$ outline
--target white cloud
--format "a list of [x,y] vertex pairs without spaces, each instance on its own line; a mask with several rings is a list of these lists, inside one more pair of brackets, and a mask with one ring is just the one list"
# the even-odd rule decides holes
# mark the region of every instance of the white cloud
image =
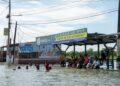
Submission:
[[[58,20],[56,21],[67,19],[77,18],[81,18],[95,13],[99,13],[102,11],[94,9],[89,7],[87,7],[85,4],[89,3],[87,1],[82,4],[83,3],[81,3],[74,5],[66,7],[63,7],[59,9],[47,8],[48,9],[44,8],[38,8],[38,11],[39,9],[41,13],[37,15],[28,15],[17,17],[13,16],[12,18],[13,20],[17,20],[19,21],[18,24],[21,23],[33,23],[40,22],[42,23],[47,22],[54,21]],[[21,28],[24,33],[22,33],[19,29],[19,34],[23,36],[26,40],[26,41],[30,41],[35,40],[35,37],[49,35],[58,33],[66,31],[72,30],[75,28],[72,26],[65,27],[64,25],[58,23],[58,24],[53,23],[53,24],[42,25],[41,27],[41,25],[37,26],[33,25],[35,26],[22,27]],[[93,18],[87,19],[89,18],[73,21],[62,23],[65,24],[69,24],[73,25],[80,24],[93,23],[98,21],[102,21],[103,20],[105,16],[101,15],[103,16],[98,16]],[[25,9],[21,8],[19,9],[15,9],[14,12],[19,13],[24,11],[37,10],[33,8],[29,9]],[[65,5],[67,3],[69,2],[64,0]],[[39,12],[37,11],[32,11],[35,12]],[[34,1],[31,2],[34,3]],[[82,6],[84,5],[86,6]],[[25,28],[27,27],[27,29]],[[36,1],[35,2],[36,4]],[[35,22],[32,22],[33,21]]]
[[4,35],[3,34],[3,29],[0,29],[0,36]]
[[8,11],[7,10],[7,6],[3,5],[0,5],[0,20],[3,20],[1,19],[6,18],[7,13]]
[[90,8],[82,7],[83,8],[79,7],[75,7],[69,8],[69,7],[66,9],[59,10],[52,12],[42,14],[44,15],[48,16],[47,15],[52,17],[55,18],[60,18],[58,19],[69,17],[67,18],[72,17],[81,16],[82,17],[91,13],[98,12],[98,11]]
[[28,26],[24,27],[26,26],[21,27],[21,28],[25,33],[33,35],[35,37],[36,36],[37,37],[38,36],[49,35],[58,33],[71,30],[74,28],[70,27],[65,27],[58,24],[52,24],[44,26],[44,28],[42,27],[29,27],[31,26],[27,27]]
[[39,0],[30,0],[29,3],[34,4],[38,4],[39,2]]
[[[78,18],[78,19],[81,18],[89,16],[93,14],[99,13],[102,11],[98,11],[98,10],[87,7],[83,7],[79,6],[78,7],[74,7],[60,10],[56,10],[51,12],[43,13],[38,15],[34,15],[28,16],[30,15],[26,16],[28,15],[19,17],[14,17],[12,18],[20,21],[24,23],[26,22],[29,23],[35,22],[33,23],[37,22],[42,23],[51,22],[65,20],[70,20]],[[79,20],[76,22],[80,21],[78,22],[83,24],[86,23],[90,23],[90,22],[92,23],[98,21],[103,20],[105,16],[103,15],[99,16],[98,16],[94,18],[91,20],[90,20],[87,18],[83,20],[82,19],[82,23],[81,20]],[[72,23],[73,25],[74,20]]]
[[[69,19],[68,20],[76,18],[80,18],[88,16],[96,13],[100,13],[102,11],[100,10],[96,10],[95,8],[91,8],[87,6],[90,0],[86,0],[83,2],[79,2],[81,1],[77,0],[76,1],[77,4],[70,4],[76,0],[73,0],[69,0],[71,1],[65,0],[61,0],[62,4],[69,4],[67,5],[62,7],[59,4],[58,8],[45,8],[45,6],[40,8],[40,6],[37,8],[30,7],[28,10],[28,8],[24,8],[24,5],[23,8],[19,8],[16,6],[17,7],[12,10],[12,15],[15,15],[21,13],[22,11],[24,15],[24,11],[28,11],[34,13],[34,12],[39,14],[35,15],[30,15],[16,16],[12,16],[12,18],[14,21],[18,21],[18,25],[20,23],[26,24],[24,23],[31,23],[42,22],[40,23],[55,21],[60,21],[65,19],[65,20]],[[29,26],[28,25],[28,29],[21,27],[22,31],[23,32],[21,32],[18,27],[18,33],[20,34],[16,34],[19,36],[20,35],[22,36],[21,40],[22,41],[30,41],[35,40],[35,37],[47,35],[58,33],[62,32],[67,31],[73,30],[75,28],[74,25],[80,24],[85,24],[97,22],[103,21],[105,17],[104,15],[100,15],[102,16],[93,17],[95,18],[90,18],[82,19],[74,21],[66,22],[58,24],[57,23],[36,26]],[[43,5],[39,0],[26,0],[29,1],[29,4],[38,4]],[[72,25],[74,26],[64,26],[64,24],[67,24]],[[1,7],[0,5],[0,12],[2,8],[3,9],[2,5]],[[0,34],[2,33],[0,29]],[[22,40],[23,37],[24,40]],[[18,42],[20,41],[18,40],[17,40]],[[4,22],[6,21],[5,19]],[[39,1],[39,3],[37,2]],[[46,7],[48,7],[47,5]],[[78,29],[77,27],[76,29]],[[2,34],[1,36],[3,36]],[[60,9],[59,7],[60,6]],[[34,11],[35,10],[37,11]],[[5,18],[5,15],[4,16]],[[3,16],[2,17],[3,19]],[[33,21],[35,22],[32,22]],[[30,30],[29,28],[30,27]]]

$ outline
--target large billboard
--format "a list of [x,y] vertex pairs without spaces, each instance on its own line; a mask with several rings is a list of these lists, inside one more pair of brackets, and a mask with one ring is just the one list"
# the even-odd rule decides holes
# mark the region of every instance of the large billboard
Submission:
[[[49,45],[39,45],[39,58],[42,60],[59,60],[60,58],[60,50],[56,47],[54,46],[56,45],[51,45],[47,44]],[[60,45],[59,46],[60,48]]]
[[38,50],[38,48],[35,42],[32,42],[28,43],[20,43],[19,48],[19,52],[22,53],[26,53],[37,52]]
[[53,44],[66,43],[78,41],[83,41],[87,39],[87,28],[82,28],[84,29],[79,29],[71,31],[61,33],[52,35],[38,37],[37,36],[36,41],[38,45],[43,44]]
[[67,32],[60,33],[55,35],[55,41],[59,41],[70,40],[74,39],[83,38],[87,37],[87,29],[86,28],[84,29],[80,29]]

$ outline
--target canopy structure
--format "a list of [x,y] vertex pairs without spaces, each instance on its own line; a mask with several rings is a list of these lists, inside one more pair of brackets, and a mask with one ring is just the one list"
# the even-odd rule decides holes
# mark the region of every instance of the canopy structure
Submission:
[[[96,47],[98,50],[98,58],[100,55],[100,44],[103,44],[107,50],[108,49],[109,49],[107,45],[107,44],[112,43],[116,44],[112,47],[112,64],[109,64],[109,58],[106,60],[108,60],[107,63],[108,61],[107,65],[107,69],[109,69],[109,66],[113,66],[111,67],[114,68],[114,57],[113,52],[117,44],[117,36],[115,35],[111,35],[96,33],[88,33],[87,38],[86,40],[79,41],[75,42],[77,41],[67,43],[63,43],[63,44],[68,45],[68,46],[65,51],[65,54],[71,45],[72,47],[73,45],[74,57],[75,59],[75,51],[76,51],[75,47],[76,45],[81,46],[85,46],[85,53],[87,53],[87,45],[97,45],[97,47]],[[57,45],[56,46],[59,48]]]
[[117,36],[115,35],[111,35],[96,33],[87,33],[87,28],[82,28],[84,29],[80,29],[66,32],[56,34],[45,36],[37,37],[36,40],[37,45],[46,44],[64,44],[69,45],[69,46],[74,44],[77,45],[90,45],[99,44],[114,43],[118,40],[116,40]]
[[87,40],[77,41],[78,42],[75,41],[67,43],[62,43],[70,46],[75,44],[76,45],[89,45],[102,44],[112,43],[116,43],[117,41],[117,36],[114,35],[108,36],[106,34],[94,33],[88,33],[88,35],[86,39]]
[[[100,44],[103,44],[107,50],[108,48],[106,44],[111,43],[115,43],[114,48],[113,46],[113,50],[114,50],[117,44],[116,41],[117,43],[117,36],[115,35],[109,35],[97,33],[88,33],[88,35],[86,39],[86,40],[79,41],[75,41],[67,43],[60,43],[63,44],[68,45],[68,46],[65,52],[68,50],[69,46],[74,46],[74,49],[76,45],[83,46],[84,44],[85,48],[85,54],[87,50],[86,51],[86,46],[89,45],[98,45],[98,57],[100,53],[99,50],[100,52]],[[57,44],[56,43],[56,45],[57,45]],[[75,52],[75,49],[74,50]],[[74,57],[75,57],[75,56],[74,55]]]
[[[106,49],[109,49],[107,45],[107,44],[112,43],[114,43],[114,46],[112,48],[112,56],[111,65],[109,61],[111,60],[108,58],[107,61],[107,69],[109,69],[110,65],[114,70],[114,57],[113,52],[117,44],[117,36],[115,35],[111,35],[96,33],[88,33],[86,40],[76,41],[71,42],[67,43],[62,43],[60,44],[64,44],[68,46],[65,51],[65,54],[71,45],[72,47],[73,45],[74,56],[73,57],[75,58],[76,45],[81,46],[85,46],[85,53],[87,53],[87,45],[97,45],[97,47],[96,47],[98,50],[98,58],[100,55],[100,44],[103,44]],[[57,44],[55,45],[62,51],[57,45]],[[65,55],[66,57],[66,54]]]
[[[75,57],[75,49],[76,51],[75,47],[76,45],[83,46],[84,44],[85,48],[85,53],[87,53],[87,45],[97,45],[98,51],[98,58],[100,55],[100,44],[103,44],[107,50],[108,48],[109,47],[105,44],[111,43],[115,43],[115,44],[112,48],[112,50],[114,50],[117,44],[116,41],[117,43],[117,38],[116,34],[114,35],[110,34],[110,35],[98,33],[87,33],[87,28],[82,28],[84,29],[81,29],[70,31],[57,34],[46,36],[41,37],[37,37],[36,40],[37,45],[48,44],[56,45],[56,46],[61,52],[62,54],[62,52],[61,48],[57,45],[62,44],[64,44],[68,46],[65,51],[66,53],[67,51],[68,50],[70,46],[74,46],[74,59]],[[113,64],[114,57],[112,54],[112,68],[114,68],[114,62]],[[109,70],[109,64],[108,62],[107,67]]]

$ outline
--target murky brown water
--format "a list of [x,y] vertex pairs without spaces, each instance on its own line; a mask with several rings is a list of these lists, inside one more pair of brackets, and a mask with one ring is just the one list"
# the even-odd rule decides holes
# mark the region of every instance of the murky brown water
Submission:
[[55,65],[53,66],[51,71],[49,72],[45,72],[44,66],[41,65],[40,70],[35,70],[37,69],[33,66],[31,67],[27,70],[26,71],[25,66],[20,66],[23,68],[19,69],[13,70],[13,68],[18,68],[14,66],[10,67],[8,67],[4,65],[0,65],[0,86],[120,86],[120,71],[116,71],[98,70],[88,70],[82,69],[66,68],[62,68],[57,65]]

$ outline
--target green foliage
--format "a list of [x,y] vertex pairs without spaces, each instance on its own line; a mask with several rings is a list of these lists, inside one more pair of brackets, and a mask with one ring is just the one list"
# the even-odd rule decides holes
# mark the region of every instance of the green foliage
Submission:
[[[73,58],[74,56],[74,51],[71,51],[66,53],[67,57]],[[78,59],[80,54],[79,52],[75,52],[75,55]]]
[[120,58],[119,56],[116,60],[119,62],[120,62]]
[[93,56],[94,52],[92,48],[89,48],[89,50],[87,52],[89,56]]
[[[93,51],[93,49],[91,47],[89,50],[88,48],[87,54],[90,56],[98,56],[98,51]],[[109,49],[109,55],[111,59],[112,57],[112,53],[115,58],[117,56],[115,51],[113,51],[111,47],[107,48]],[[84,51],[80,52],[78,52],[76,50],[75,55],[77,58],[80,58],[80,53],[81,53],[82,56],[86,55],[85,54],[85,52]],[[72,58],[74,57],[74,52],[72,51],[68,52],[66,54],[67,57]],[[102,51],[106,51],[105,47],[104,49],[103,47]],[[100,53],[101,55],[101,52]]]

